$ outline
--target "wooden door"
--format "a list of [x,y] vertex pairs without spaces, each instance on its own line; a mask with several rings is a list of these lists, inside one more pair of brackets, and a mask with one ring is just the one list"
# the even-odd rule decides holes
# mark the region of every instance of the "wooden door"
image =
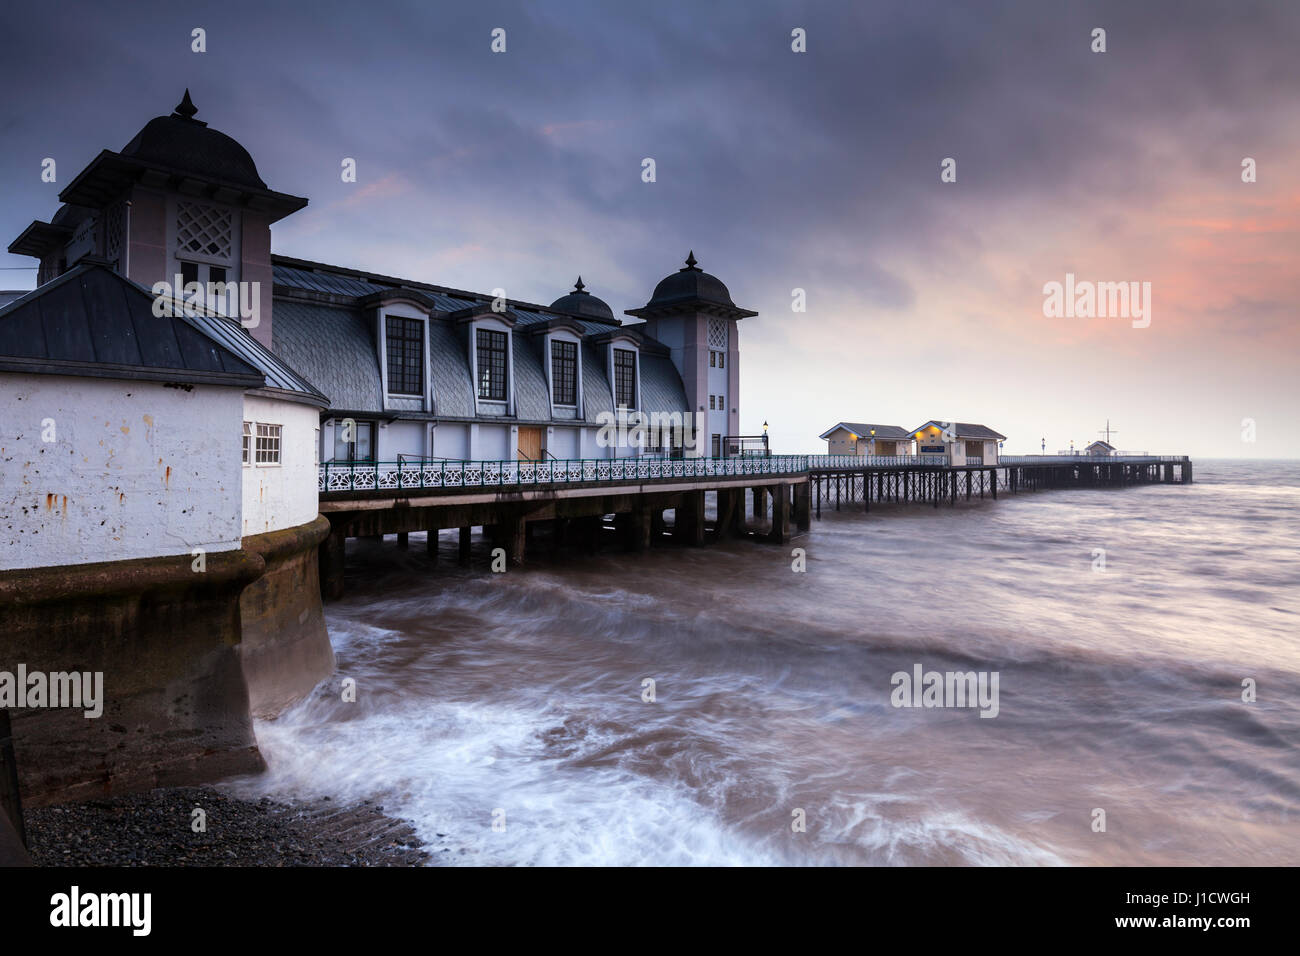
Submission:
[[543,429],[539,427],[519,427],[518,432],[518,451],[519,459],[537,461],[542,459],[543,439]]

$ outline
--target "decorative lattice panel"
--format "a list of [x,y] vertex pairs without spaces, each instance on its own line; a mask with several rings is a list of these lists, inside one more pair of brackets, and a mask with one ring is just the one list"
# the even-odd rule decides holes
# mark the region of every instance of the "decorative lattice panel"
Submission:
[[232,217],[229,211],[198,203],[179,202],[177,216],[177,243],[178,255],[197,254],[207,257],[230,260],[232,256]]
[[725,351],[728,345],[728,326],[726,320],[711,317],[708,321],[708,345],[710,349]]
[[114,263],[119,263],[124,236],[124,206],[120,203],[115,203],[108,207],[105,223],[105,258]]

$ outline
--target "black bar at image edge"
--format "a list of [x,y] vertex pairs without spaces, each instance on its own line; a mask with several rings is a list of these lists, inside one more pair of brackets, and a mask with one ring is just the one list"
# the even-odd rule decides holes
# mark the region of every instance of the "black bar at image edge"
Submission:
[[[665,870],[657,868],[622,871],[569,869],[538,873],[523,869],[280,869],[276,868],[170,869],[45,868],[0,870],[1,922],[10,941],[39,936],[110,940],[220,943],[246,941],[252,931],[260,942],[331,943],[458,924],[495,935],[569,923],[572,934],[584,937],[603,924],[648,927],[702,918],[710,927],[702,932],[746,936],[776,922],[818,933],[840,928],[863,940],[916,935],[917,943],[946,927],[975,927],[1001,941],[1042,939],[1045,931],[1060,939],[1168,940],[1179,946],[1192,939],[1228,946],[1259,929],[1283,930],[1282,903],[1290,897],[1291,870],[1254,868],[1210,869],[935,869]],[[148,894],[148,935],[137,933],[144,922],[144,894]],[[120,926],[86,926],[86,922],[110,922],[116,910]]]

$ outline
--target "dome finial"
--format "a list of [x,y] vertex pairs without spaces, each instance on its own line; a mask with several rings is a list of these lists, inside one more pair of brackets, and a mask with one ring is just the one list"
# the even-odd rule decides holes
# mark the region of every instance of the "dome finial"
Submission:
[[186,88],[181,103],[174,109],[174,114],[182,117],[186,119],[192,119],[197,112],[197,109],[192,102],[188,88]]
[[581,276],[578,276],[577,281],[575,285],[574,292],[584,294],[584,285],[582,281]]
[[688,254],[686,261],[686,267],[680,271],[701,271],[696,268],[697,263],[692,250]]

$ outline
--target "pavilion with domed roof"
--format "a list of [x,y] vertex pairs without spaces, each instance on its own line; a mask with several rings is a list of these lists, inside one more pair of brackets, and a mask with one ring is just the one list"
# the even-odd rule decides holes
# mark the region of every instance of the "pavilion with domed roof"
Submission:
[[[318,461],[587,459],[651,455],[722,456],[739,428],[739,320],[757,314],[734,305],[725,283],[700,268],[692,250],[683,266],[660,280],[645,305],[624,311],[641,322],[626,323],[578,277],[572,290],[543,305],[272,253],[270,224],[305,207],[309,200],[268,188],[246,146],[202,121],[188,91],[172,113],[151,119],[119,152],[103,151],[59,193],[63,204],[49,221],[28,224],[8,249],[40,260],[39,283],[50,283],[89,258],[138,285],[155,288],[159,282],[225,290],[203,304],[232,318],[301,380],[329,399],[312,440]],[[675,434],[632,432],[609,439],[608,419],[659,415],[688,423]]]

